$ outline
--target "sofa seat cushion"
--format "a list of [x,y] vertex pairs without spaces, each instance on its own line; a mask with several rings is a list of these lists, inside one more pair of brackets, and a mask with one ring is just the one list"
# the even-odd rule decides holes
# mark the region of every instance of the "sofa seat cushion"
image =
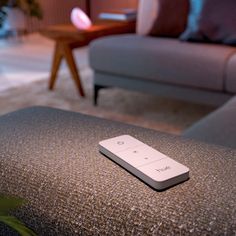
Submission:
[[161,38],[157,38],[145,36],[133,35],[124,35],[120,36],[111,36],[95,40],[91,43],[90,50],[90,63],[93,69],[107,73],[111,73],[119,75],[133,77],[143,79],[155,80],[161,82],[214,90],[221,91],[223,90],[224,82],[225,66],[228,58],[234,51],[236,52],[235,48],[227,46],[203,44],[194,44],[180,41],[175,39]]
[[216,144],[233,148],[236,148],[236,127],[235,123],[236,119],[236,95],[228,102],[225,105],[193,125],[193,126],[186,130],[183,134],[184,137],[191,138],[205,142]]
[[226,90],[227,92],[236,93],[236,54],[235,54],[231,56],[228,62],[226,72]]

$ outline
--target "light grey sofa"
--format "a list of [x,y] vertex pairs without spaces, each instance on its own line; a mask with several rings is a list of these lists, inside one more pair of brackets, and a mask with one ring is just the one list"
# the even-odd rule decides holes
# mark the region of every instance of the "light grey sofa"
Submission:
[[216,105],[221,105],[236,93],[236,48],[222,45],[197,43],[182,42],[177,39],[143,36],[133,34],[129,35],[123,35],[106,37],[98,39],[92,42],[90,46],[90,64],[94,72],[94,102],[97,103],[98,90],[103,87],[119,87],[129,89],[182,99],[191,101]]
[[[235,210],[236,178],[235,174],[236,162],[236,149],[230,149],[155,131],[71,112],[41,107],[33,107],[8,114],[0,117],[0,194],[16,195],[25,199],[28,203],[14,214],[40,235],[156,235],[236,235],[236,214]],[[98,142],[104,139],[117,136],[123,134],[129,134],[137,138],[190,168],[190,180],[162,192],[157,192],[98,152]],[[0,224],[0,235],[16,235],[11,231]]]
[[[90,64],[94,72],[94,103],[96,104],[99,89],[105,87],[117,87],[151,93],[163,96],[167,96],[190,101],[214,105],[223,105],[219,109],[195,124],[182,134],[186,137],[196,139],[205,142],[236,148],[236,131],[234,123],[236,118],[236,97],[233,96],[236,92],[236,48],[222,45],[182,42],[176,39],[150,37],[131,34],[129,35],[112,36],[98,39],[91,43],[89,52],[90,58]],[[231,100],[225,104],[230,98]]]

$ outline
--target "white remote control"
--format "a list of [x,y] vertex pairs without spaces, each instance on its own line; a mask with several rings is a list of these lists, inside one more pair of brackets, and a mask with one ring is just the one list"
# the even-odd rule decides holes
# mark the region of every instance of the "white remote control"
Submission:
[[162,190],[177,184],[186,180],[189,178],[189,169],[185,166],[177,162],[165,155],[161,153],[149,146],[129,135],[124,135],[105,140],[99,142],[99,151],[123,167],[142,180],[155,189]]

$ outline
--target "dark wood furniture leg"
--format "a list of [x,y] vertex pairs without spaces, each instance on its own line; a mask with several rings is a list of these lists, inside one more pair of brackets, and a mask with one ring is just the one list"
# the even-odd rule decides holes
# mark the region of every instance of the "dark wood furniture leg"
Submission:
[[69,44],[65,43],[64,42],[62,46],[63,48],[63,53],[66,61],[71,72],[72,77],[74,81],[81,96],[83,97],[85,96],[81,82],[77,67],[73,56],[72,49]]
[[57,76],[57,75],[62,59],[63,56],[60,50],[60,43],[57,42],[55,46],[53,60],[52,65],[51,74],[49,82],[49,90],[53,90],[54,88],[55,83]]
[[83,97],[85,96],[84,92],[80,79],[77,67],[73,56],[72,49],[69,43],[61,42],[57,42],[55,48],[55,49],[52,66],[51,75],[49,83],[49,88],[51,91],[54,87],[56,81],[57,75],[62,59],[65,58],[66,61],[70,70],[72,77],[74,81],[81,96]]
[[94,105],[96,106],[97,105],[97,101],[99,93],[99,90],[103,88],[107,88],[105,86],[97,85],[95,83],[94,88]]

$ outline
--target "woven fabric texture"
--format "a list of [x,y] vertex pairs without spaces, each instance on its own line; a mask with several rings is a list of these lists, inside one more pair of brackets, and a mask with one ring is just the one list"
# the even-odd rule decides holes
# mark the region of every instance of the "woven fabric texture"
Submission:
[[[193,141],[170,135],[142,128],[83,115],[49,108],[35,107],[8,114],[0,118],[0,194],[17,195],[27,200],[27,204],[14,213],[40,235],[190,235],[234,235],[236,231],[236,214],[235,210],[236,182],[235,170],[236,166],[236,151]],[[98,152],[98,142],[104,139],[117,136],[122,134],[129,134],[137,138],[190,168],[190,180],[162,192],[157,192]],[[0,235],[12,234],[5,228],[0,226]]]

